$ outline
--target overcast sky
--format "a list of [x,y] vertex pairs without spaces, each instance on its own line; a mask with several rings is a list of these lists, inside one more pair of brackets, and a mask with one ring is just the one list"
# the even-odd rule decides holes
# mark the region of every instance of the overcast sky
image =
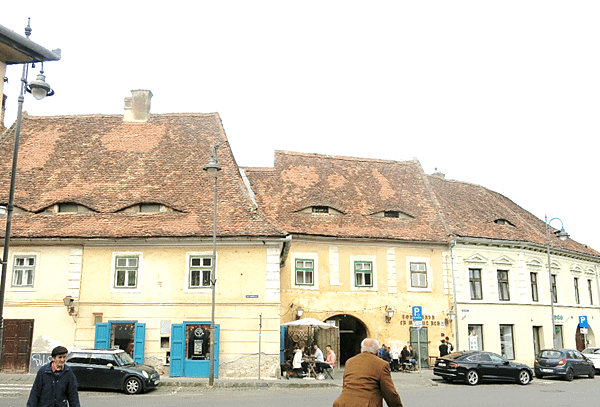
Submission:
[[[501,193],[541,219],[559,217],[573,239],[600,251],[599,180],[598,176],[600,89],[600,1],[361,1],[168,1],[47,1],[6,2],[1,7],[0,24],[21,34],[31,16],[32,40],[49,49],[62,48],[62,61],[44,64],[47,80],[57,94],[40,102],[28,95],[24,108],[31,115],[122,114],[124,100],[133,88],[152,90],[152,113],[191,112],[218,112],[239,166],[273,166],[274,150],[397,160],[418,159],[428,174],[438,169],[451,179],[478,184]],[[7,127],[15,120],[21,67],[11,65],[7,70]],[[552,226],[560,228],[561,221],[552,221]]]

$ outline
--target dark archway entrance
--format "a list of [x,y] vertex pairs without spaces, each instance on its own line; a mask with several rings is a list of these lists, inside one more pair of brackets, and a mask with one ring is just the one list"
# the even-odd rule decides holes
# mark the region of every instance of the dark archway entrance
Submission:
[[367,330],[364,324],[358,319],[352,316],[346,315],[339,315],[328,318],[326,321],[335,321],[336,326],[339,328],[340,342],[340,353],[338,356],[339,364],[343,366],[348,359],[360,353],[360,345],[363,339],[367,337]]

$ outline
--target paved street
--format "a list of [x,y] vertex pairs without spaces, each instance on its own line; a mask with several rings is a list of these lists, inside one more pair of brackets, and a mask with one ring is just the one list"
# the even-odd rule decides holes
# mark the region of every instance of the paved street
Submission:
[[[600,397],[599,378],[594,379],[580,378],[572,382],[560,380],[534,380],[528,387],[515,384],[483,384],[473,387],[460,383],[446,383],[430,375],[418,382],[415,374],[393,374],[405,407],[440,405],[446,407],[504,407],[508,405],[535,407],[597,407]],[[283,406],[304,407],[331,406],[333,401],[342,392],[339,386],[323,387],[316,387],[309,384],[305,387],[289,387],[305,384],[302,380],[286,381],[271,382],[272,386],[259,388],[237,387],[224,387],[209,389],[203,386],[188,386],[166,385],[146,394],[131,396],[116,392],[81,391],[80,395],[83,407],[130,407],[134,406],[155,407],[186,407],[191,404],[201,402],[212,407],[241,406],[279,407]],[[1,407],[24,407],[30,385],[24,384],[0,384]]]

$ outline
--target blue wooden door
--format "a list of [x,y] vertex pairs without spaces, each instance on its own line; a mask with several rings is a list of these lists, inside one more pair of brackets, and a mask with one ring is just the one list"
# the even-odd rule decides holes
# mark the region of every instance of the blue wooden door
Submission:
[[288,326],[280,326],[280,362],[281,364],[285,363],[285,339],[287,331]]
[[110,323],[97,323],[95,333],[95,342],[94,347],[97,349],[110,349]]
[[183,372],[185,353],[186,346],[185,345],[185,333],[183,324],[172,324],[171,331],[170,376],[173,377],[179,377],[183,376]]
[[135,323],[134,339],[134,343],[133,358],[135,362],[142,364],[144,363],[145,343],[145,323]]

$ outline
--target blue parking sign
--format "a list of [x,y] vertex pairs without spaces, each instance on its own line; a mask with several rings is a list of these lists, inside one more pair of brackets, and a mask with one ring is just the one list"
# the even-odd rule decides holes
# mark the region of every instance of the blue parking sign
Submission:
[[588,328],[589,326],[587,316],[579,316],[579,327],[584,328]]
[[412,309],[412,317],[413,321],[422,321],[422,307],[420,306],[413,306]]

